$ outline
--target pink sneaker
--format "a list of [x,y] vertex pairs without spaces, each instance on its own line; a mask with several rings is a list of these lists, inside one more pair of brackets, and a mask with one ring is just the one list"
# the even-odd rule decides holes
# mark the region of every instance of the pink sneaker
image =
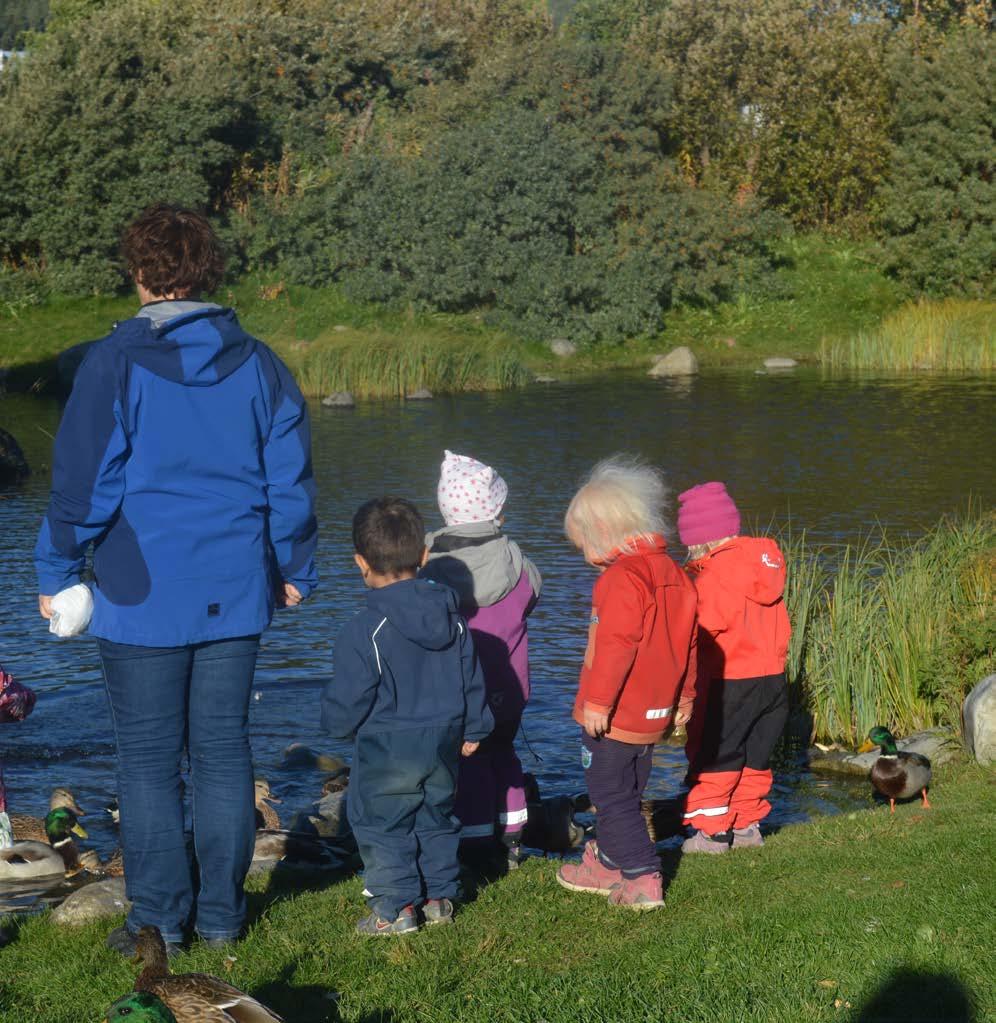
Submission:
[[648,910],[660,908],[665,905],[663,890],[662,875],[658,872],[646,874],[633,879],[623,879],[613,887],[608,899],[609,905],[622,906],[637,910]]
[[623,880],[621,870],[605,867],[598,858],[596,842],[592,841],[585,846],[583,857],[579,864],[565,864],[557,872],[556,879],[560,885],[572,891],[587,892],[608,895],[616,884]]

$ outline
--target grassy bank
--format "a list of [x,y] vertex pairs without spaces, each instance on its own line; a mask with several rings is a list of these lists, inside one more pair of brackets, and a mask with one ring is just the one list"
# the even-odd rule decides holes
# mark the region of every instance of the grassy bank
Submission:
[[840,550],[814,546],[803,536],[784,539],[789,569],[787,601],[794,627],[789,659],[789,675],[797,687],[798,700],[812,716],[816,736],[858,744],[874,724],[884,722],[903,735],[938,723],[957,729],[962,698],[979,679],[996,669],[996,515],[989,511],[942,523],[916,543],[895,544],[883,534]]
[[[885,807],[783,829],[765,847],[719,857],[664,857],[670,880],[667,909],[651,915],[610,909],[603,899],[564,892],[554,881],[555,863],[532,859],[518,872],[483,889],[452,926],[393,941],[357,938],[351,930],[362,904],[359,878],[293,894],[258,883],[251,902],[253,925],[227,972],[224,953],[197,948],[176,961],[174,969],[216,972],[266,1001],[291,1023],[447,1021],[586,1023],[630,1021],[835,1023],[986,1020],[996,1009],[992,908],[996,895],[996,877],[988,866],[996,834],[992,773],[968,765],[939,769],[931,793],[934,810],[902,805],[892,819]],[[110,921],[73,931],[59,931],[43,917],[23,923],[12,944],[0,952],[0,1008],[7,1023],[70,1023],[100,1019],[103,1008],[131,986],[135,968],[102,946]]]
[[[361,396],[400,395],[423,386],[441,392],[515,387],[539,373],[562,377],[649,366],[652,355],[682,344],[691,347],[704,367],[758,367],[766,356],[781,355],[830,368],[919,369],[990,372],[996,365],[996,305],[983,302],[904,303],[898,287],[875,269],[864,246],[810,234],[784,242],[781,266],[769,292],[707,309],[680,308],[670,311],[660,336],[634,339],[622,345],[585,348],[568,361],[555,358],[543,344],[513,337],[490,325],[485,314],[437,314],[352,303],[336,289],[317,290],[289,285],[279,278],[246,279],[215,297],[236,307],[246,328],[269,341],[293,369],[307,394],[315,396],[348,389]],[[52,299],[40,304],[0,302],[0,367],[9,371],[9,386],[22,390],[46,388],[55,380],[54,359],[59,352],[81,340],[103,336],[114,321],[134,314],[133,298]]]

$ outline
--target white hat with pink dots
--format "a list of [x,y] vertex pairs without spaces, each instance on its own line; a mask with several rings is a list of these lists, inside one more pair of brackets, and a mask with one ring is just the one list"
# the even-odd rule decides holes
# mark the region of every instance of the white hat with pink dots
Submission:
[[508,495],[508,487],[503,478],[492,468],[471,457],[455,454],[446,449],[437,490],[437,498],[440,511],[447,526],[496,520],[500,517]]

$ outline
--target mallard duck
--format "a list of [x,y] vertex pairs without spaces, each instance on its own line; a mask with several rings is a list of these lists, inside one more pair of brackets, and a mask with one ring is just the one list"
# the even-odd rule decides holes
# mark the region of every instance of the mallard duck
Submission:
[[[136,993],[153,995],[168,1009],[177,1023],[283,1023],[281,1018],[252,997],[216,977],[200,973],[171,975],[165,944],[157,927],[144,926],[138,932],[136,958],[144,967],[136,980],[135,989]],[[148,1016],[160,1023],[169,1017]],[[146,1011],[153,1009],[154,1005],[141,1006]]]
[[64,862],[64,868],[67,873],[75,873],[81,869],[80,854],[79,849],[74,840],[73,835],[86,839],[88,834],[79,823],[74,812],[66,807],[60,807],[53,810],[46,816],[44,824],[47,838],[52,848],[58,851]]
[[102,861],[95,850],[84,850],[79,855],[79,864],[88,871],[95,874],[101,874],[111,877],[124,877],[123,850],[118,846],[107,861]]
[[931,765],[928,758],[918,753],[898,750],[893,735],[883,725],[870,729],[868,749],[878,745],[881,749],[881,754],[872,767],[870,773],[870,779],[876,790],[889,800],[891,813],[895,812],[895,800],[908,799],[920,793],[923,807],[930,808],[926,792],[931,780]]
[[279,815],[270,804],[275,803],[279,804],[283,801],[273,795],[268,781],[263,778],[255,779],[255,796],[256,826],[257,830],[262,829],[279,830],[281,826]]
[[[48,841],[44,819],[24,814],[9,814],[15,840]],[[62,808],[68,809],[78,817],[82,817],[86,814],[78,804],[72,792],[66,788],[59,787],[54,789],[50,797],[49,807],[50,811]]]
[[117,1023],[125,1019],[130,1023],[177,1023],[176,1018],[167,1006],[156,996],[148,993],[133,992],[116,1001],[107,1011],[103,1023]]
[[0,849],[0,881],[18,881],[44,877],[63,877],[66,869],[64,861],[58,850],[45,843],[30,841],[16,841],[12,846]]

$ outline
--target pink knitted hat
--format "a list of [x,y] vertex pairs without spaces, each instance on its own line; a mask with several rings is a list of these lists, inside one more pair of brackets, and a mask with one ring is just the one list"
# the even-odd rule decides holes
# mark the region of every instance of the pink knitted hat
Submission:
[[740,530],[740,514],[735,504],[728,494],[722,482],[708,482],[693,487],[679,495],[678,530],[681,542],[687,546],[698,545],[738,534]]
[[494,520],[500,518],[508,493],[507,484],[495,470],[471,457],[455,454],[447,450],[441,468],[440,478],[437,489],[437,499],[440,511],[447,526]]

